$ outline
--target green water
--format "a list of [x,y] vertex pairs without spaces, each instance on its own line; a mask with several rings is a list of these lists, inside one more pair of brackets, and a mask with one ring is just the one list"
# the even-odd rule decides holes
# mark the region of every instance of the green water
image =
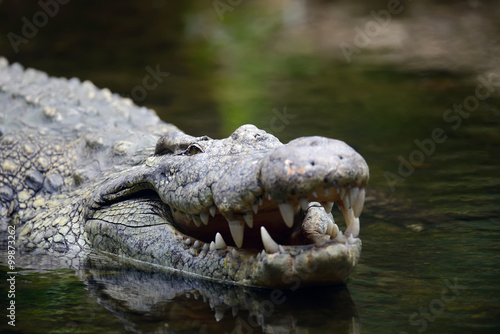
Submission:
[[[225,137],[241,124],[252,123],[273,133],[285,142],[299,136],[320,135],[345,140],[365,157],[371,169],[370,198],[361,217],[361,238],[364,244],[360,263],[346,287],[305,292],[284,290],[285,302],[269,306],[267,292],[233,292],[247,301],[236,310],[213,307],[202,297],[215,289],[220,296],[233,300],[215,287],[203,287],[197,292],[181,289],[174,295],[167,289],[175,279],[141,271],[129,271],[108,265],[79,272],[64,270],[41,272],[22,270],[16,281],[16,328],[7,326],[4,315],[0,328],[20,333],[120,333],[125,331],[179,333],[251,333],[497,333],[500,328],[500,84],[493,85],[491,96],[470,107],[470,115],[459,117],[446,111],[455,105],[473,101],[482,79],[492,75],[493,83],[500,82],[500,68],[494,60],[498,57],[498,24],[489,14],[499,7],[492,2],[473,2],[448,1],[445,8],[425,1],[394,18],[390,27],[405,26],[408,40],[430,46],[449,24],[451,28],[449,54],[436,55],[396,44],[390,47],[364,48],[348,63],[339,51],[339,34],[364,25],[371,11],[385,8],[386,2],[358,3],[348,12],[352,17],[339,16],[347,2],[310,5],[316,16],[300,22],[299,8],[263,2],[243,3],[224,13],[222,20],[210,2],[170,4],[161,0],[136,4],[69,3],[27,43],[20,45],[17,54],[5,38],[0,44],[0,51],[11,60],[46,71],[53,75],[84,78],[129,97],[147,73],[145,67],[159,67],[170,75],[138,102],[154,109],[165,119],[191,134]],[[21,31],[23,15],[29,18],[40,8],[22,1],[3,1],[0,5],[1,35]],[[412,23],[428,16],[430,29]],[[2,310],[8,286],[2,278]],[[464,30],[457,31],[454,25],[460,17]],[[330,16],[343,24],[328,26]],[[261,316],[261,321],[250,321],[253,313]],[[402,167],[400,159],[414,162]],[[165,292],[157,284],[165,280]],[[484,41],[473,33],[485,35]],[[423,148],[414,141],[426,143]]]

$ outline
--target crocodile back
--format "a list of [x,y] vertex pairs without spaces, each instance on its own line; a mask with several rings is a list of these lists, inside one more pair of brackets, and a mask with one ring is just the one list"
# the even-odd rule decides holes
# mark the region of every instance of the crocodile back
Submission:
[[25,69],[19,64],[9,65],[5,58],[0,58],[0,218],[9,220],[15,214],[31,206],[37,197],[68,192],[92,181],[110,169],[119,169],[140,163],[153,152],[157,139],[167,131],[178,131],[175,127],[160,120],[153,110],[137,106],[131,100],[112,93],[107,89],[99,89],[89,81],[82,82],[75,78],[70,79],[49,77],[46,73],[32,69]]

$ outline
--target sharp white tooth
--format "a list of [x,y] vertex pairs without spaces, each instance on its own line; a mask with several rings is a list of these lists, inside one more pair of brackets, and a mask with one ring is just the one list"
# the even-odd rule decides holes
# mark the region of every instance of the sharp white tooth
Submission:
[[200,227],[202,223],[200,217],[198,215],[194,214],[192,216],[194,222],[197,227]]
[[209,221],[209,215],[207,213],[202,212],[199,216],[200,216],[201,222],[205,225],[207,225]]
[[359,187],[352,187],[349,191],[350,203],[352,203],[353,204],[357,197],[359,193]]
[[351,208],[350,196],[349,195],[349,190],[346,190],[345,195],[343,199],[343,203],[345,208],[347,209]]
[[345,205],[341,207],[340,206],[340,211],[342,211],[342,216],[343,214],[346,228],[346,231],[352,223],[352,221],[354,218],[354,213],[352,209],[348,209]]
[[345,232],[346,237],[347,236],[351,236],[356,238],[359,234],[360,230],[360,222],[359,218],[354,218],[354,214],[352,214],[352,221],[350,226],[348,226]]
[[289,203],[281,203],[280,205],[279,203],[279,208],[284,221],[287,226],[287,227],[291,228],[293,226],[294,220],[294,212],[293,205]]
[[192,242],[190,238],[189,238],[187,239],[186,239],[184,243],[187,245],[190,245]]
[[243,218],[245,222],[248,226],[250,228],[254,227],[253,226],[253,217],[252,213],[248,213],[250,212],[243,214]]
[[318,195],[316,191],[312,191],[311,195],[312,194],[316,199],[318,196]]
[[264,226],[261,226],[261,236],[264,247],[267,253],[271,254],[279,251],[279,246],[271,237],[267,231]]
[[308,201],[307,198],[299,198],[299,202],[301,207],[303,211],[307,210],[309,201],[308,203]]
[[224,317],[225,310],[217,307],[215,309],[215,318],[217,322],[221,321]]
[[256,203],[252,204],[252,208],[254,213],[257,214],[258,212],[258,202],[254,202]]
[[348,236],[352,234],[356,237],[359,233],[359,218],[354,218],[354,213],[352,208],[346,209],[345,208],[341,210],[343,214],[345,222],[347,227],[344,234]]
[[216,250],[216,246],[214,241],[213,240],[210,244],[210,251],[214,251]]
[[333,224],[333,228],[331,233],[330,235],[332,239],[335,239],[339,233],[339,227],[335,224]]
[[327,213],[331,213],[334,203],[335,202],[327,202],[322,204],[324,208]]
[[249,259],[249,261],[251,264],[254,260],[254,258],[252,255]]
[[334,225],[333,221],[329,220],[326,232],[327,235],[331,235],[333,231],[335,223]]
[[362,211],[364,205],[365,197],[365,188],[361,188],[358,195],[353,204],[354,214],[355,217],[359,217]]
[[215,239],[215,248],[218,250],[222,250],[227,248],[226,244],[223,238],[219,232],[217,232]]
[[343,234],[341,230],[340,229],[337,235],[334,239],[339,242],[344,242],[344,238]]
[[208,251],[209,250],[209,246],[206,242],[203,246],[203,251]]
[[234,220],[228,220],[228,222],[231,234],[233,239],[235,243],[238,248],[241,248],[243,243],[244,229],[245,224],[243,221],[236,219],[232,219]]
[[200,242],[197,240],[196,240],[193,245],[192,247],[196,249],[200,247]]
[[211,206],[210,208],[209,206],[209,211],[212,217],[215,217],[216,212],[216,208],[215,206]]

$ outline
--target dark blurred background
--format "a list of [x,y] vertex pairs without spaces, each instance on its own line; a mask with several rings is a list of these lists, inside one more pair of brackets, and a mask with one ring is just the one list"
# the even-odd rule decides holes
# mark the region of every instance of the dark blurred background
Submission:
[[[379,117],[385,106],[374,100],[384,100],[383,92],[373,92],[392,80],[391,75],[399,76],[390,96],[408,94],[399,90],[402,71],[416,79],[427,77],[432,79],[424,82],[437,90],[453,84],[448,81],[460,76],[498,68],[498,52],[500,33],[500,5],[495,1],[360,1],[295,0],[255,1],[177,1],[155,0],[142,1],[4,0],[0,2],[0,53],[10,61],[43,70],[54,76],[76,77],[93,81],[98,87],[106,87],[124,96],[130,96],[135,85],[141,85],[147,66],[169,72],[169,77],[143,98],[134,97],[137,103],[156,109],[164,120],[172,122],[191,133],[225,136],[244,122],[253,122],[268,129],[274,108],[281,110],[286,105],[288,110],[307,124],[310,117],[322,117],[314,126],[327,127],[325,121],[338,114],[349,113],[352,120],[371,104],[373,117]],[[388,21],[381,13],[397,2]],[[289,130],[280,135],[287,140],[297,136]],[[346,58],[343,51],[355,49],[357,44],[359,51]],[[357,28],[369,34],[368,42],[360,36]],[[325,103],[329,110],[320,111]]]

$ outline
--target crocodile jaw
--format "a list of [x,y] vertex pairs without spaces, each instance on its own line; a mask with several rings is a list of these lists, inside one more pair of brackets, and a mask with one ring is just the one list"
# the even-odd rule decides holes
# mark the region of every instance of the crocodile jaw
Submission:
[[[105,234],[111,241],[93,240],[92,244],[105,251],[118,252],[128,258],[137,259],[181,271],[187,274],[230,283],[264,287],[286,286],[298,280],[304,285],[319,284],[332,284],[344,282],[358,261],[362,243],[357,237],[359,230],[359,216],[363,208],[365,186],[368,180],[368,167],[362,157],[343,142],[320,137],[303,137],[284,145],[268,134],[251,126],[243,126],[227,139],[217,140],[198,139],[183,134],[172,136],[173,145],[156,148],[159,154],[148,159],[145,164],[103,184],[102,189],[98,189],[92,203],[86,230],[90,238]],[[141,228],[142,237],[134,233],[140,229],[125,229],[117,234],[113,226],[96,217],[95,213],[104,210],[107,220],[123,198],[131,197],[129,206],[133,206],[143,190],[149,195],[154,192],[159,209],[151,210],[162,213],[153,219],[147,217],[148,225]],[[343,234],[330,213],[335,202],[342,212],[347,226]],[[154,240],[153,244],[145,244],[145,240]],[[250,145],[241,145],[242,138]]]

